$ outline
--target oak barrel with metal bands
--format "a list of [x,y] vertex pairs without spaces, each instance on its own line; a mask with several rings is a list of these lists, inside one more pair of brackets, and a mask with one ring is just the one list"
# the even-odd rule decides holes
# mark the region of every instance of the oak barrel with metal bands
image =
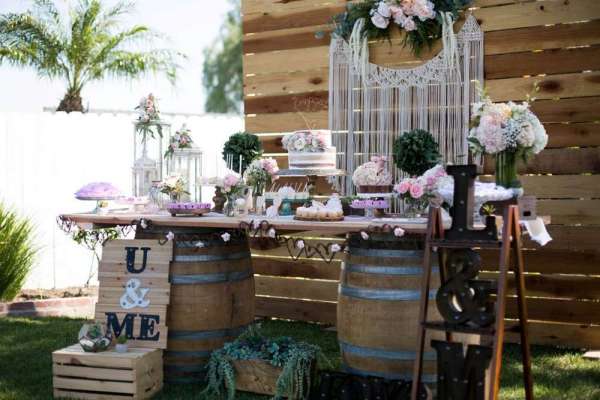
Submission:
[[176,235],[174,246],[174,254],[170,269],[171,294],[167,320],[167,325],[169,330],[167,347],[164,358],[165,380],[170,382],[189,383],[202,381],[211,351],[222,347],[224,343],[234,339],[254,320],[254,302],[255,288],[249,248],[246,237],[231,237],[229,241],[223,241],[219,234],[212,233],[207,239],[197,240],[189,240],[189,235]]
[[[420,291],[423,268],[423,237],[415,236],[399,239],[384,235],[373,235],[366,241],[351,235],[346,259],[343,264],[339,288],[337,316],[337,327],[343,366],[346,371],[362,375],[370,375],[393,379],[412,379],[413,365],[416,353]],[[435,365],[436,355],[429,345],[430,337],[427,337],[422,382],[435,382]],[[435,310],[435,294],[439,284],[439,269],[435,266],[432,271],[432,287],[430,293],[430,312],[429,319],[437,320],[441,319]],[[437,266],[437,255],[432,252],[433,262]]]

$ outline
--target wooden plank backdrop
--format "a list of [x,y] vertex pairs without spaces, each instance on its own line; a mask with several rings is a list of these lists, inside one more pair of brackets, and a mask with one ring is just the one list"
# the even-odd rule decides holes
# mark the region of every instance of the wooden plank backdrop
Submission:
[[[542,249],[527,241],[526,261],[529,310],[531,314],[533,342],[582,347],[600,346],[600,83],[600,0],[475,0],[472,10],[485,32],[485,83],[495,101],[522,100],[537,81],[540,89],[533,107],[549,133],[549,146],[520,170],[526,192],[539,197],[539,213],[553,216],[549,230],[554,240]],[[243,0],[244,56],[244,90],[246,130],[260,135],[267,155],[277,158],[281,166],[287,166],[287,158],[281,146],[281,138],[284,133],[305,128],[307,123],[320,128],[327,128],[328,51],[331,17],[345,9],[347,0]],[[313,260],[292,261],[284,248],[266,252],[254,252],[253,258],[256,275],[257,312],[261,315],[334,324],[340,259],[329,264]],[[420,63],[440,50],[440,43],[417,59],[398,45],[400,37],[394,37],[391,42],[371,43],[371,61],[387,66],[406,67]],[[482,254],[492,277],[496,268],[497,254],[487,251]],[[319,194],[329,194],[330,188],[323,180],[318,187]],[[494,163],[486,162],[485,173],[494,174]],[[508,303],[509,316],[515,316],[515,303]]]

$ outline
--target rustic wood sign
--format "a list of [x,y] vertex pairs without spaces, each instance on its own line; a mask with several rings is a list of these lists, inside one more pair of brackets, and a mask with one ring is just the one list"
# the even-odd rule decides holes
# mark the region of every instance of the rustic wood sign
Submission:
[[170,296],[169,267],[172,256],[172,241],[162,245],[156,240],[114,240],[105,244],[99,268],[99,279],[100,285],[98,302],[96,306],[95,317],[98,322],[103,323],[112,331],[115,337],[126,335],[132,347],[166,348],[168,330],[166,326],[166,314]]

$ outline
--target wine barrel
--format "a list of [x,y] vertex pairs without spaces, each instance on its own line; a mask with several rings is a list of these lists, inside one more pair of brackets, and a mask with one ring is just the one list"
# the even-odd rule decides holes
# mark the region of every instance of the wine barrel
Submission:
[[[337,328],[343,366],[346,371],[357,374],[377,376],[389,379],[412,379],[413,365],[416,356],[417,338],[419,323],[419,309],[421,280],[423,272],[423,236],[409,236],[400,240],[389,235],[374,235],[368,240],[362,240],[358,237],[351,235],[347,254],[342,266],[337,313]],[[428,338],[425,351],[422,380],[427,383],[435,382],[436,356],[430,347]],[[432,282],[430,294],[430,320],[441,320],[435,306],[435,295],[439,282],[439,270],[436,265],[432,270]],[[437,255],[432,252],[432,262],[437,265]]]
[[222,347],[225,342],[234,340],[254,320],[254,280],[249,247],[245,236],[232,237],[226,243],[216,231],[200,239],[189,233],[175,234],[174,254],[170,269],[171,294],[167,320],[168,334],[167,348],[164,358],[165,380],[170,382],[189,383],[200,382],[203,378],[206,364],[212,351]]

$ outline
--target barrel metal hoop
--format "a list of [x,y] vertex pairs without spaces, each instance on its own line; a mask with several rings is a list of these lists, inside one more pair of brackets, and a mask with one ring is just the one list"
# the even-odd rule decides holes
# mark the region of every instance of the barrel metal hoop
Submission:
[[[395,373],[384,373],[373,371],[369,371],[361,370],[350,367],[345,364],[342,364],[342,370],[345,372],[357,375],[366,377],[373,376],[380,377],[386,379],[393,379],[412,380],[413,377],[411,372],[401,374]],[[437,383],[437,376],[433,374],[422,374],[421,379],[422,383]]]
[[183,275],[170,275],[170,283],[176,285],[183,285],[207,283],[234,282],[244,280],[253,276],[253,272],[250,266],[246,270],[240,271],[235,271],[219,273],[207,274]]
[[[346,342],[340,341],[339,344],[342,352],[349,353],[361,357],[370,357],[387,359],[405,361],[413,361],[416,357],[416,352],[411,350],[395,351],[385,350],[374,348],[358,346]],[[423,359],[427,361],[435,361],[437,358],[435,352],[424,352]]]
[[219,338],[228,337],[232,337],[240,335],[249,325],[243,325],[243,326],[232,328],[217,330],[189,331],[177,331],[169,330],[168,334],[168,338],[172,339],[185,340],[198,340]]
[[[370,289],[344,285],[339,285],[339,294],[350,297],[374,300],[403,301],[416,301],[420,300],[421,296],[420,290],[409,290],[387,289]],[[429,300],[435,299],[437,289],[432,289],[429,293]]]
[[418,258],[422,260],[423,254],[424,254],[423,250],[407,250],[379,249],[363,248],[355,247],[349,247],[347,252],[351,255],[362,256],[380,257],[403,258]]
[[164,352],[165,356],[169,357],[188,358],[205,358],[210,356],[212,352],[211,350],[197,351],[168,351],[168,350]]
[[196,262],[219,261],[236,260],[240,259],[249,258],[251,256],[249,251],[245,251],[241,252],[225,254],[206,254],[184,255],[180,255],[176,254],[174,257],[174,262]]
[[[416,267],[404,266],[377,266],[362,264],[356,264],[342,263],[342,266],[345,272],[363,273],[381,275],[400,275],[404,276],[409,275],[421,275],[424,269],[420,266]],[[437,274],[439,271],[439,267],[432,267],[432,273]]]

